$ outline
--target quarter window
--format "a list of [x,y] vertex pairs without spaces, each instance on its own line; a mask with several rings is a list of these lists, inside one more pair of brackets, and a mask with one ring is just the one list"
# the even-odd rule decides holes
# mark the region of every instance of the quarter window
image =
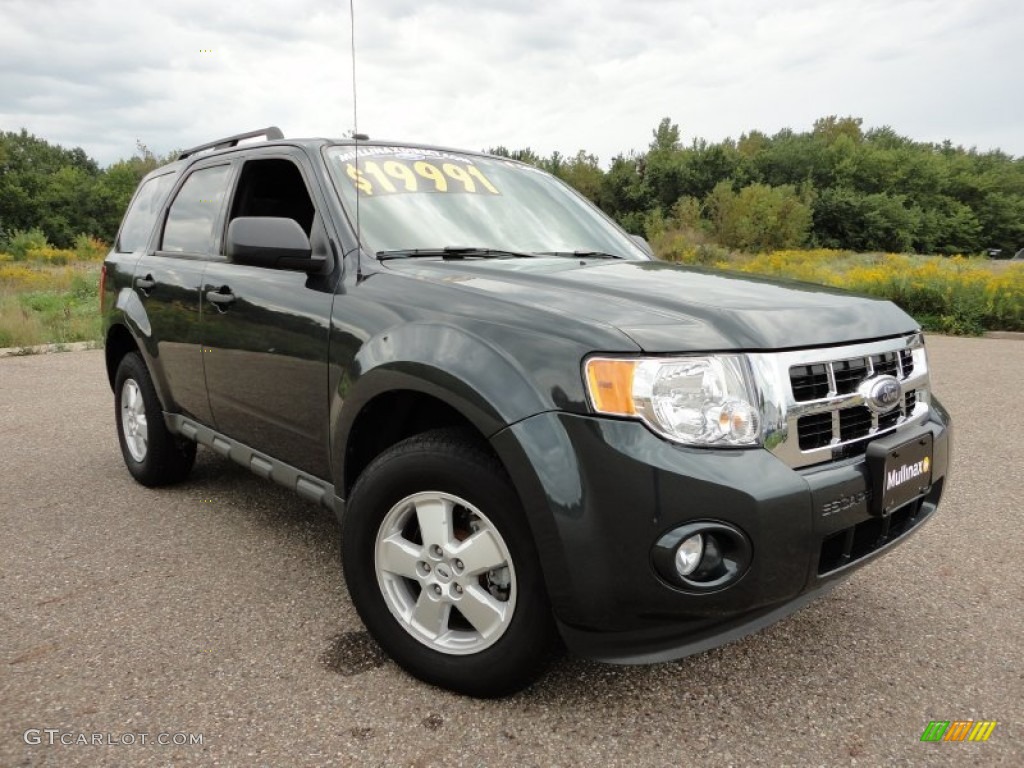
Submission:
[[134,199],[125,217],[118,240],[116,251],[126,253],[133,252],[144,249],[149,242],[149,238],[159,210],[175,178],[175,173],[168,173],[150,179],[143,184]]
[[186,179],[169,211],[163,237],[162,250],[172,252],[183,252],[209,254],[214,252],[214,229],[228,185],[230,165],[220,165],[195,171]]

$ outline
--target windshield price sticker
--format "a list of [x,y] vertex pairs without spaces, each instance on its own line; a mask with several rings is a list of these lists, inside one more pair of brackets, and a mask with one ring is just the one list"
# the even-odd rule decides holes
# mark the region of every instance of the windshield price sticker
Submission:
[[364,195],[375,196],[402,193],[446,193],[450,192],[500,195],[499,191],[478,167],[463,161],[442,161],[414,160],[395,157],[391,159],[360,159],[360,169],[351,162],[345,162],[345,171],[355,187]]

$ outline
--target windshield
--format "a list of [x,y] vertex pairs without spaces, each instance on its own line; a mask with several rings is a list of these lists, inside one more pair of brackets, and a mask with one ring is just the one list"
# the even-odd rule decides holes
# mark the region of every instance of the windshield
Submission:
[[629,259],[648,259],[633,241],[581,197],[548,173],[516,162],[444,151],[392,146],[360,146],[357,155],[353,146],[333,146],[326,149],[327,165],[353,225],[358,189],[361,238],[371,252],[471,247],[527,253],[576,252],[605,253]]

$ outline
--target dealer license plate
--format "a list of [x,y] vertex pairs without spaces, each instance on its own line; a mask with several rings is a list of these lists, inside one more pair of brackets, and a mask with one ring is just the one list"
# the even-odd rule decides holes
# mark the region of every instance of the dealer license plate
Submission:
[[891,440],[877,441],[869,445],[867,453],[872,475],[872,511],[878,515],[885,515],[925,493],[931,485],[932,469],[933,435],[929,432],[925,432],[891,448]]

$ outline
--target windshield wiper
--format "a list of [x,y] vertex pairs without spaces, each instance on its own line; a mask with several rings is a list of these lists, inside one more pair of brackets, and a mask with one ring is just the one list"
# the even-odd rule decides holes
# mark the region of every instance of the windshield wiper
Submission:
[[448,260],[471,257],[488,258],[533,258],[536,254],[519,252],[510,250],[471,246],[447,246],[443,248],[399,249],[378,251],[376,255],[379,260],[384,260],[400,258],[439,257]]
[[574,251],[558,251],[536,252],[537,255],[555,256],[564,257],[586,257],[613,259],[624,259],[625,257],[618,255],[599,251],[583,250],[576,250]]

